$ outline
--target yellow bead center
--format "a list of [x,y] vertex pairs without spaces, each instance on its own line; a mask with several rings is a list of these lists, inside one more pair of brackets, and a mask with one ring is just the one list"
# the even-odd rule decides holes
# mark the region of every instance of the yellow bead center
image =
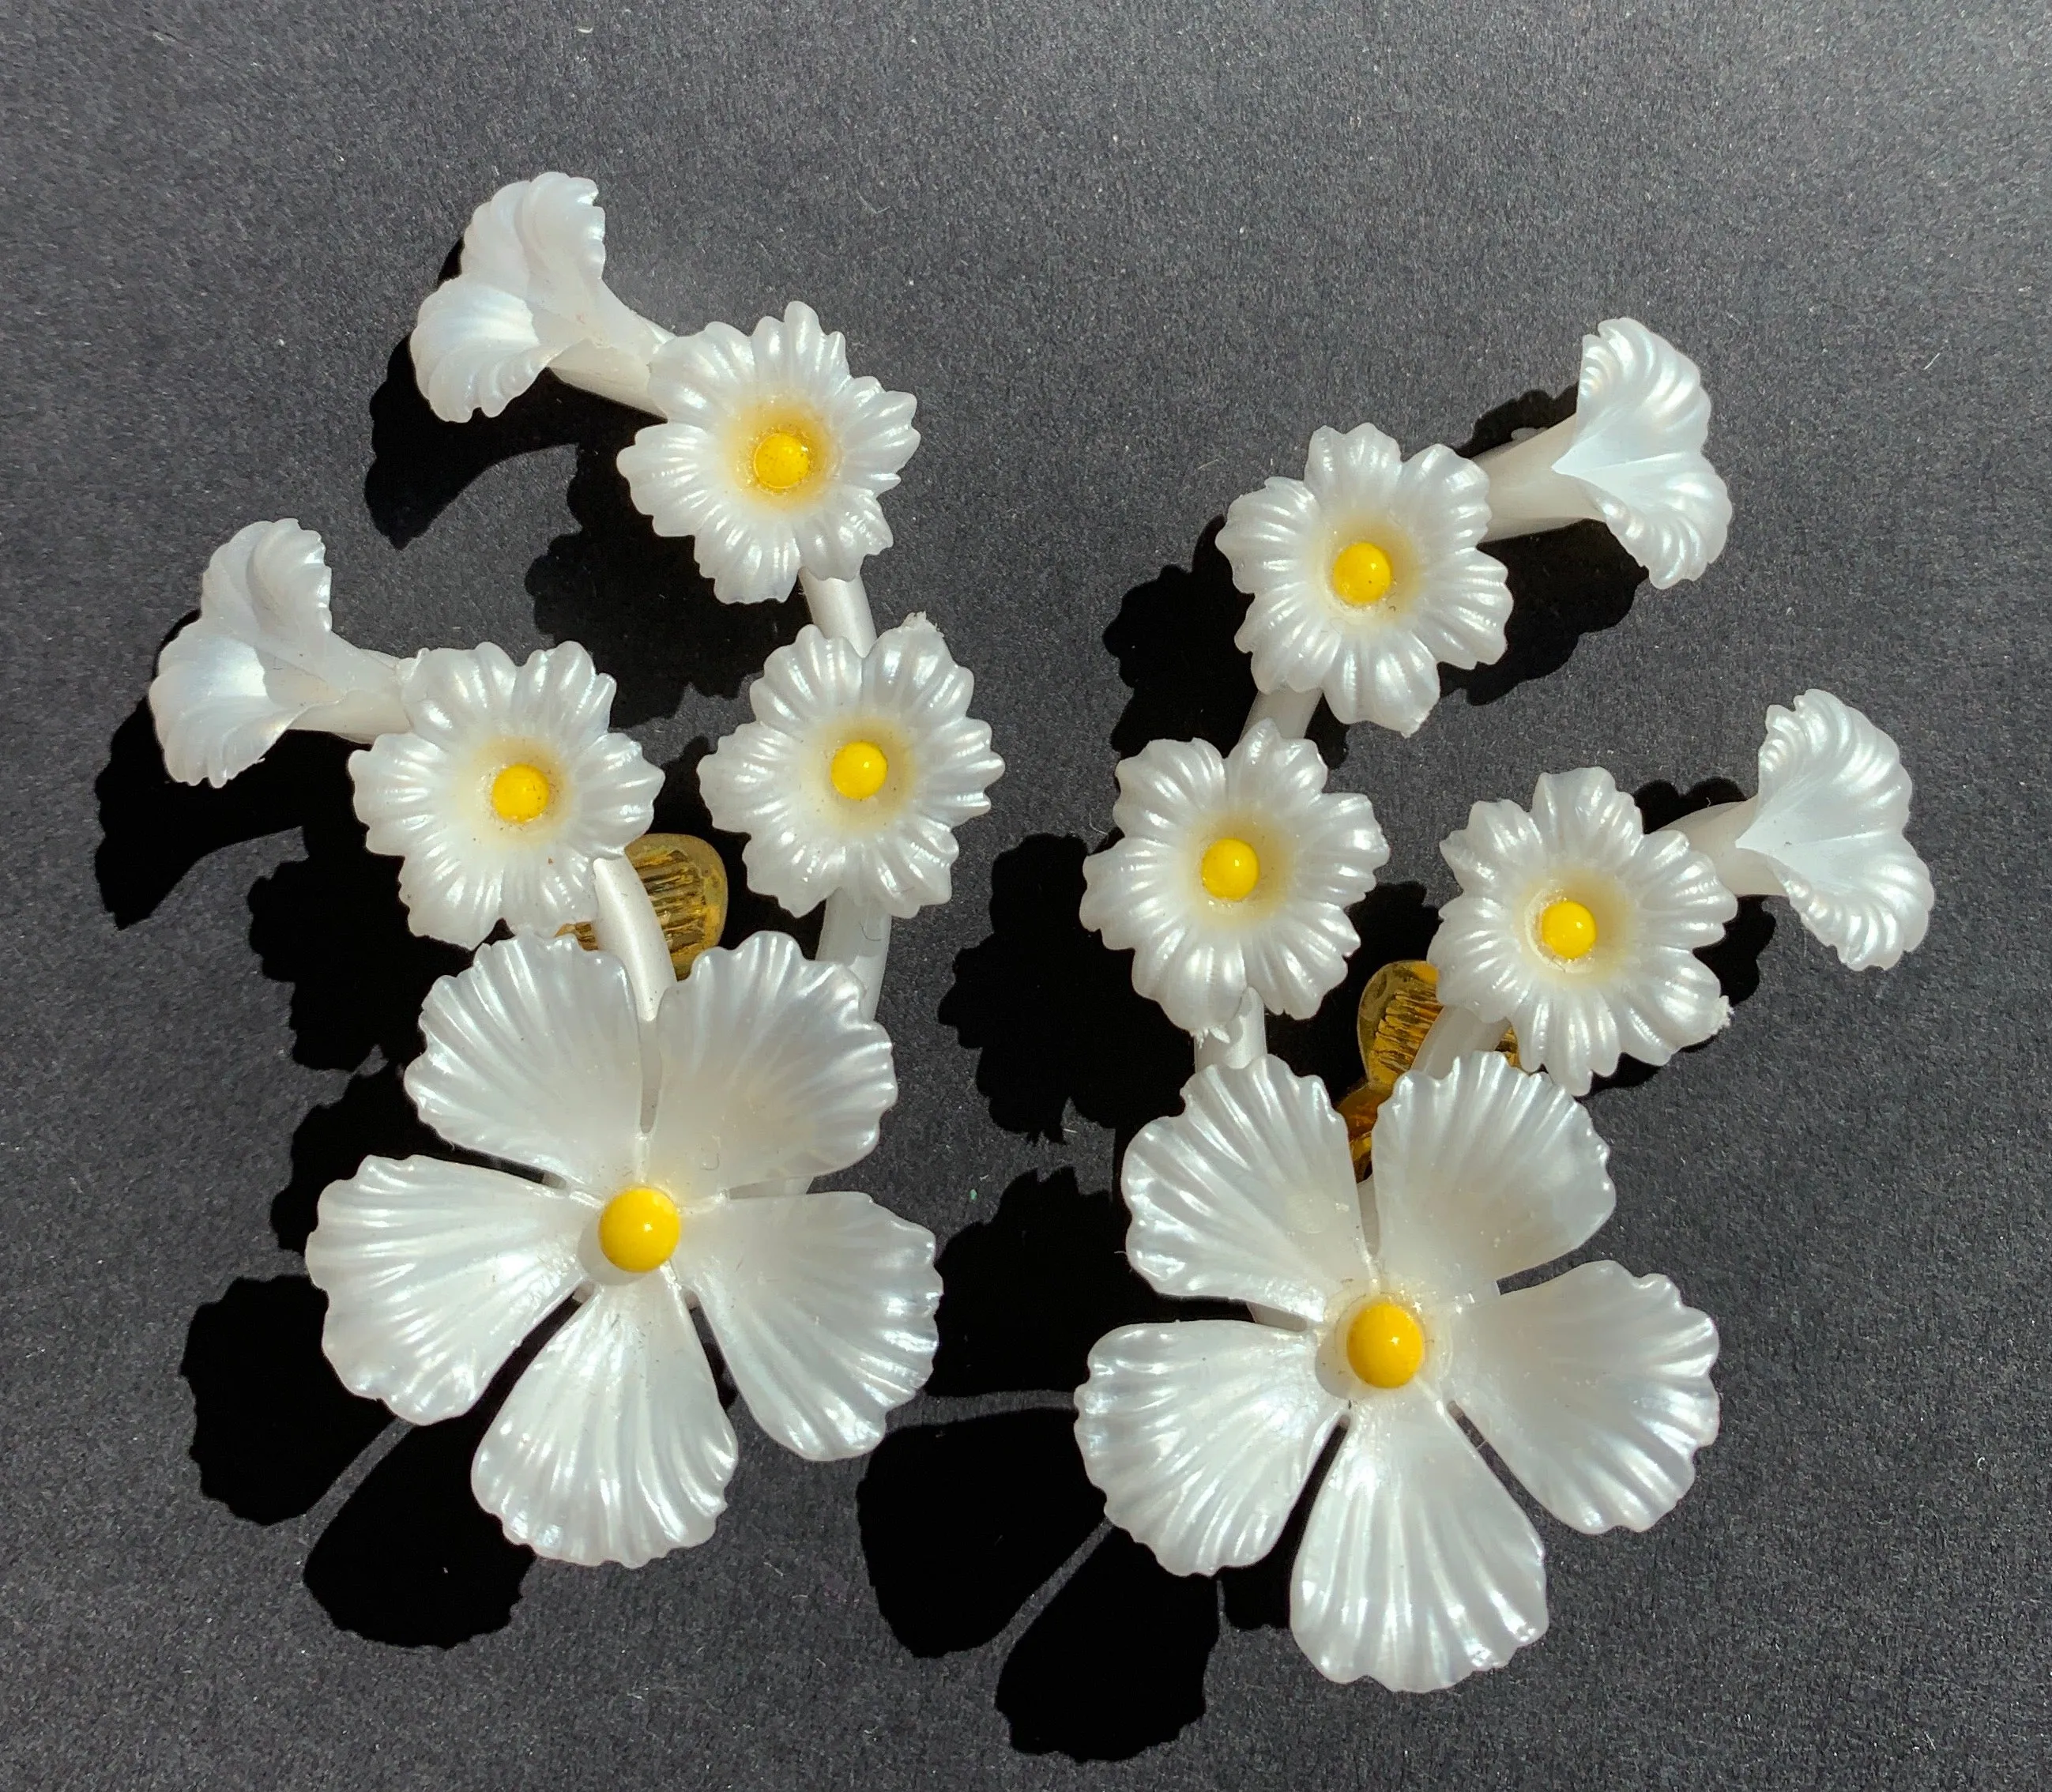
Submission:
[[764,435],[755,444],[752,457],[752,471],[758,485],[773,493],[785,493],[803,483],[811,473],[812,449],[804,436],[788,430],[774,429]]
[[1597,928],[1595,917],[1588,907],[1576,900],[1563,898],[1550,902],[1540,915],[1538,929],[1541,941],[1547,952],[1557,958],[1570,961],[1580,960],[1593,950],[1597,943]]
[[1387,595],[1393,580],[1393,569],[1389,556],[1380,545],[1365,539],[1356,541],[1341,550],[1331,565],[1330,578],[1333,591],[1341,601],[1353,607],[1365,607],[1376,603]]
[[507,765],[495,776],[491,791],[491,803],[495,812],[503,822],[523,825],[540,817],[550,806],[553,790],[548,777],[532,764],[520,762]]
[[1389,1389],[1404,1386],[1415,1375],[1423,1360],[1425,1341],[1423,1330],[1416,1317],[1406,1308],[1389,1301],[1376,1301],[1362,1308],[1349,1324],[1345,1340],[1346,1360],[1356,1375],[1372,1387]]
[[1206,891],[1215,898],[1228,902],[1240,902],[1252,894],[1260,878],[1259,859],[1254,848],[1244,840],[1231,836],[1217,839],[1207,847],[1200,863],[1200,879]]
[[853,740],[843,745],[832,758],[829,775],[834,788],[843,798],[860,802],[875,796],[887,781],[889,769],[887,757],[876,745],[866,740]]
[[599,1219],[598,1239],[602,1253],[613,1266],[629,1273],[644,1274],[660,1267],[675,1251],[680,1237],[681,1218],[676,1203],[660,1190],[647,1186],[633,1186],[620,1191],[605,1207]]

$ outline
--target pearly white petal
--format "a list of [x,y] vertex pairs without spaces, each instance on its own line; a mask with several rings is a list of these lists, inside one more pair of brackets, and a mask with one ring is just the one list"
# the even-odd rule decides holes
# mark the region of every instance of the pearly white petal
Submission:
[[1166,1295],[1236,1299],[1318,1321],[1341,1285],[1365,1269],[1359,1211],[1345,1128],[1318,1079],[1294,1076],[1279,1058],[1267,1055],[1243,1067],[1207,1067],[1184,1086],[1182,1113],[1145,1125],[1127,1148],[1121,1187],[1133,1217],[1126,1246],[1133,1266]]
[[1291,1602],[1291,1630],[1306,1653],[1327,1677],[1345,1683],[1369,1675],[1392,1691],[1425,1692],[1451,1686],[1475,1671],[1499,1666],[1546,1629],[1543,1546],[1529,1520],[1447,1412],[1417,1383],[1379,1394],[1356,1405],[1345,1439],[1317,1497],[1296,1560]]
[[1662,1275],[1635,1278],[1613,1261],[1581,1265],[1550,1281],[1482,1303],[1464,1323],[1452,1398],[1530,1493],[1564,1522],[1592,1535],[1620,1524],[1642,1532],[1673,1508],[1694,1480],[1694,1454],[1716,1438],[1720,1405],[1709,1373],[1718,1352],[1717,1332],[1708,1317],[1683,1305],[1673,1283]]
[[354,1178],[331,1184],[319,1199],[319,1222],[305,1248],[309,1276],[328,1297],[323,1348],[344,1385],[417,1424],[429,1424],[468,1411],[519,1342],[581,1280],[577,1244],[591,1210],[566,1194],[499,1171],[419,1156],[401,1161],[367,1157]]
[[883,1437],[885,1415],[924,1385],[938,1340],[934,1318],[942,1293],[931,1233],[895,1217],[860,1193],[833,1191],[733,1199],[690,1215],[675,1265],[680,1279],[697,1295],[735,1383],[758,1425],[788,1448],[812,1460],[832,1460],[867,1452]]
[[1345,1403],[1320,1385],[1315,1369],[1316,1335],[1233,1321],[1200,1321],[1122,1328],[1099,1340],[1091,1353],[1089,1379],[1078,1391],[1076,1434],[1089,1478],[1106,1494],[1106,1517],[1151,1548],[1169,1572],[1200,1575],[1261,1560],[1274,1546]]
[[688,1311],[673,1279],[660,1270],[625,1285],[601,1289],[550,1340],[517,1383],[472,1459],[472,1486],[479,1504],[499,1517],[507,1537],[546,1557],[591,1566],[609,1561],[634,1567],[673,1549],[704,1542],[726,1504],[724,1489],[737,1461],[736,1442]]

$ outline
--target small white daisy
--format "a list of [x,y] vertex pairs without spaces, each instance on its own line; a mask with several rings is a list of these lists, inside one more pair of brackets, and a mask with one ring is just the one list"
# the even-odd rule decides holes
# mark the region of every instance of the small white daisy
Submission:
[[1738,895],[1785,895],[1811,933],[1833,948],[1849,968],[1891,968],[1924,941],[1935,898],[1928,868],[1905,837],[1913,786],[1894,741],[1866,717],[1827,691],[1813,689],[1796,698],[1792,707],[1770,706],[1758,761],[1758,793],[1749,800],[1698,812],[1676,825],[1699,849],[1710,855],[1722,881]]
[[1705,857],[1671,829],[1646,835],[1637,806],[1602,769],[1540,776],[1529,812],[1509,800],[1474,804],[1467,827],[1447,838],[1440,849],[1464,892],[1446,906],[1428,950],[1443,1002],[1514,1026],[1521,1063],[1547,1068],[1572,1094],[1587,1094],[1594,1076],[1611,1074],[1624,1052],[1653,1066],[1718,1031],[1729,1019],[1729,1005],[1695,949],[1716,942],[1737,906]]
[[987,724],[967,717],[973,675],[953,661],[939,631],[920,614],[882,635],[867,655],[809,624],[792,644],[773,651],[749,694],[756,719],[728,734],[699,768],[702,789],[715,827],[750,836],[743,854],[751,886],[802,915],[839,890],[898,919],[949,899],[957,846],[953,829],[989,809],[985,788],[1003,773]]
[[221,785],[256,762],[288,728],[319,730],[364,743],[407,724],[398,697],[399,666],[390,656],[356,648],[333,633],[330,611],[330,575],[321,537],[290,518],[249,524],[213,554],[202,581],[201,613],[163,649],[148,698],[168,771],[178,781]]
[[422,303],[409,343],[417,384],[437,417],[460,423],[476,412],[495,417],[546,368],[570,383],[647,410],[648,362],[669,334],[627,307],[605,284],[605,217],[593,182],[554,172],[504,186],[475,212],[464,236],[460,274],[432,291]]
[[630,737],[607,730],[615,681],[597,672],[583,647],[573,642],[535,653],[519,667],[494,644],[468,651],[430,649],[407,666],[401,685],[409,731],[386,734],[349,760],[357,808],[373,851],[403,856],[399,885],[413,931],[468,947],[479,944],[502,918],[517,931],[550,932],[593,914],[590,870],[595,856],[617,854],[649,828],[662,777]]
[[1165,1296],[1246,1301],[1273,1322],[1211,1320],[1127,1326],[1099,1340],[1077,1400],[1079,1445],[1111,1520],[1148,1545],[1170,1572],[1200,1575],[1259,1561],[1275,1547],[1334,1426],[1346,1434],[1315,1495],[1293,1570],[1290,1622],[1302,1649],[1333,1680],[1370,1677],[1395,1691],[1432,1691],[1504,1662],[1547,1627],[1543,1546],[1531,1523],[1463,1430],[1458,1412],[1543,1506],[1580,1532],[1648,1528],[1693,1483],[1694,1454],[1717,1436],[1716,1328],[1662,1276],[1635,1277],[1614,1262],[1586,1262],[1550,1281],[1502,1294],[1498,1283],[1576,1250],[1607,1220],[1615,1203],[1603,1144],[1584,1112],[1550,1078],[1521,1073],[1494,1052],[1461,1056],[1447,1077],[1404,1076],[1378,1116],[1373,1182],[1355,1187],[1345,1127],[1316,1078],[1295,1077],[1275,1058],[1202,1071],[1185,1086],[1184,1113],[1143,1128],[1124,1160],[1130,1261]]
[[1512,602],[1502,565],[1477,548],[1490,519],[1486,477],[1470,463],[1436,444],[1405,460],[1392,438],[1366,424],[1346,433],[1322,428],[1312,436],[1302,481],[1277,478],[1234,501],[1216,543],[1232,564],[1236,584],[1253,598],[1235,644],[1251,655],[1254,678],[1261,691],[1320,691],[1341,722],[1369,720],[1408,736],[1420,726],[1438,699],[1439,662],[1466,669],[1501,657]]
[[472,1487],[514,1540],[559,1560],[636,1565],[711,1535],[738,1450],[691,1312],[702,1311],[742,1397],[762,1429],[802,1457],[824,1461],[862,1454],[880,1439],[885,1415],[924,1383],[937,1344],[933,1237],[854,1192],[769,1192],[763,1187],[841,1170],[869,1152],[896,1092],[888,1036],[859,1015],[860,986],[844,968],[809,963],[788,936],[758,933],[738,949],[706,951],[684,982],[668,986],[644,1029],[621,961],[566,939],[496,943],[433,991],[421,1017],[425,1048],[405,1079],[421,1117],[453,1145],[528,1171],[528,1176],[418,1156],[399,1162],[376,1156],[324,1191],[306,1261],[328,1302],[323,1346],[346,1386],[421,1425],[466,1411],[535,1324],[574,1293],[584,1303],[523,1372],[476,1453]]
[[918,442],[912,395],[885,391],[874,378],[850,375],[843,335],[824,332],[810,307],[794,301],[781,319],[762,318],[751,338],[723,322],[665,343],[650,366],[649,393],[668,421],[642,430],[617,459],[636,507],[651,518],[657,535],[694,537],[695,559],[723,602],[754,602],[786,598],[801,570],[816,578],[855,580],[864,558],[892,543],[878,498],[892,487]]
[[1326,791],[1326,768],[1316,745],[1261,722],[1225,757],[1207,741],[1155,741],[1116,769],[1121,792],[1113,812],[1122,839],[1086,859],[1080,920],[1114,949],[1134,949],[1135,989],[1158,1003],[1177,1026],[1199,1036],[1227,1034],[1249,988],[1268,1009],[1304,1019],[1315,1013],[1324,994],[1340,982],[1358,937],[1345,911],[1369,890],[1389,851],[1367,797]]
[[1627,318],[1608,320],[1584,338],[1576,413],[1559,425],[1477,457],[1488,479],[1489,539],[1498,539],[1600,517],[1658,589],[1700,576],[1725,547],[1733,507],[1725,483],[1703,453],[1712,409],[1695,362],[1638,321]]

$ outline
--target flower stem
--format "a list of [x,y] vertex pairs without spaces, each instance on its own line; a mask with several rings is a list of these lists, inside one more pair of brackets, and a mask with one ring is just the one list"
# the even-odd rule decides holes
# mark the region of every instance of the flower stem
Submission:
[[1586,487],[1579,481],[1553,471],[1554,464],[1575,444],[1579,419],[1573,417],[1547,429],[1474,457],[1488,475],[1490,522],[1482,540],[1502,539],[1564,526],[1576,522],[1599,518],[1602,513]]
[[1194,1035],[1195,1069],[1200,1071],[1209,1067],[1240,1068],[1253,1062],[1266,1054],[1265,1010],[1259,995],[1251,988],[1246,991],[1225,1035],[1207,1033]]
[[1272,691],[1258,692],[1242,734],[1243,739],[1263,721],[1272,721],[1286,738],[1303,738],[1321,700],[1322,691],[1317,688],[1304,692],[1285,687]]
[[827,898],[816,957],[819,962],[843,964],[853,972],[862,986],[861,1012],[864,1019],[874,1019],[889,948],[891,917],[880,908],[865,904],[848,890],[837,890]]
[[1412,1072],[1430,1077],[1443,1076],[1451,1071],[1457,1058],[1467,1052],[1493,1050],[1502,1036],[1507,1022],[1502,1018],[1490,1019],[1464,1007],[1447,1005],[1428,1029],[1410,1068]]
[[623,855],[601,856],[593,865],[597,912],[593,927],[601,949],[620,959],[626,970],[639,1016],[644,1024],[653,1022],[664,992],[676,982],[668,940],[639,874]]
[[1784,895],[1784,882],[1769,860],[1759,853],[1741,847],[1737,843],[1757,815],[1758,796],[1742,801],[1717,805],[1686,816],[1671,826],[1698,851],[1709,858],[1718,879],[1737,897]]
[[860,577],[848,580],[824,578],[802,569],[799,577],[813,622],[827,635],[849,640],[865,656],[875,643],[876,631],[864,588]]

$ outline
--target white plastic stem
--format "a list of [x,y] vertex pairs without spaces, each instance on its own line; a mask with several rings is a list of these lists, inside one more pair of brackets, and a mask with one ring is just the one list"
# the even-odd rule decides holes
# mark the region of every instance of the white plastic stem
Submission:
[[1501,1039],[1507,1023],[1504,1018],[1489,1019],[1460,1006],[1446,1006],[1427,1032],[1412,1063],[1412,1071],[1429,1077],[1443,1076],[1451,1070],[1457,1058],[1466,1052],[1493,1050]]
[[597,911],[593,927],[601,949],[621,959],[626,970],[638,1013],[644,1025],[653,1022],[664,992],[676,983],[674,969],[664,933],[639,875],[623,855],[598,858],[593,864]]
[[875,644],[876,630],[861,578],[846,580],[822,578],[802,569],[799,578],[813,621],[826,634],[849,640],[865,656]]
[[1548,429],[1474,457],[1489,477],[1490,524],[1482,540],[1502,539],[1564,526],[1576,522],[1600,518],[1602,513],[1587,487],[1579,481],[1553,471],[1554,464],[1575,444],[1579,420],[1572,417]]
[[1273,722],[1285,738],[1301,738],[1306,734],[1322,697],[1322,691],[1298,691],[1285,687],[1274,691],[1258,693],[1243,731],[1243,739],[1264,720]]
[[[550,370],[563,382],[657,417],[665,414],[649,397],[648,388],[648,364],[636,350],[596,336],[574,344],[550,362]],[[645,319],[640,319],[660,344],[671,339],[671,333]]]
[[1752,824],[1758,810],[1758,797],[1742,801],[1713,806],[1687,816],[1672,825],[1674,831],[1683,835],[1694,848],[1710,858],[1719,880],[1736,896],[1776,896],[1786,894],[1780,878],[1766,857],[1738,846],[1739,838]]
[[1265,1009],[1258,995],[1251,989],[1247,990],[1225,1035],[1210,1032],[1194,1036],[1195,1070],[1200,1070],[1211,1067],[1240,1068],[1253,1062],[1266,1054]]

